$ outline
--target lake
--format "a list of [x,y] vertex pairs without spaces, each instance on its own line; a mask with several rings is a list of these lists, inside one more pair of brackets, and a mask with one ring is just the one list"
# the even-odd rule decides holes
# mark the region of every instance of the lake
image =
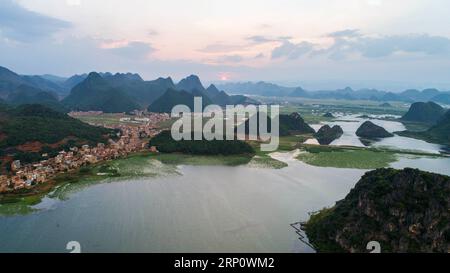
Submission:
[[[65,252],[66,242],[79,241],[83,252],[314,252],[311,248],[300,240],[290,224],[308,219],[308,213],[332,205],[347,194],[365,171],[361,170],[314,167],[293,159],[293,153],[276,153],[272,157],[289,163],[288,167],[279,170],[254,168],[243,166],[234,167],[216,166],[178,166],[178,173],[154,178],[133,179],[97,184],[86,187],[73,184],[64,190],[68,192],[66,199],[46,198],[36,206],[40,211],[18,216],[0,217],[0,252]],[[397,162],[398,167],[415,164],[418,168],[425,162],[412,158]],[[438,168],[445,166],[448,174],[448,159],[426,162],[427,166],[435,164]]]
[[64,252],[66,243],[70,241],[79,241],[84,252],[271,252],[308,252],[312,251],[307,245],[301,242],[290,224],[308,219],[308,213],[334,204],[334,201],[344,197],[364,172],[360,170],[354,170],[313,167],[298,161],[286,159],[279,155],[281,159],[289,161],[290,166],[279,170],[251,168],[244,166],[235,167],[215,166],[179,166],[180,175],[172,175],[156,178],[136,179],[93,185],[71,195],[66,201],[45,200],[39,206],[42,210],[38,212],[22,216],[0,217],[0,251],[13,251]]
[[[382,127],[392,133],[407,130],[401,122],[395,121],[376,119],[361,118],[360,115],[345,115],[337,117],[335,121],[325,122],[318,124],[311,125],[316,131],[326,124],[331,126],[338,125],[342,128],[344,133],[340,138],[333,141],[330,145],[335,145],[340,146],[345,145],[361,147],[365,147],[356,134],[357,129],[361,126],[362,123],[369,120],[375,124]],[[393,137],[385,138],[375,142],[371,143],[371,146],[376,147],[382,147],[399,150],[399,149],[406,150],[411,150],[429,153],[440,153],[444,148],[442,145],[425,142],[425,141],[412,138],[402,137],[404,136],[394,135]],[[308,140],[308,143],[314,143],[314,140]]]
[[[176,171],[169,171],[155,177],[140,177],[100,183],[84,183],[66,184],[57,189],[58,197],[47,197],[33,207],[38,211],[12,216],[0,216],[0,252],[68,252],[65,248],[68,241],[79,241],[83,252],[314,252],[309,246],[301,241],[290,224],[309,219],[308,213],[334,205],[335,201],[343,198],[367,170],[314,167],[294,159],[294,152],[271,154],[274,158],[288,163],[288,167],[277,169],[256,168],[248,166],[229,167],[223,166],[172,166]],[[450,157],[419,157],[402,155],[397,162],[390,164],[396,168],[410,167],[450,175]],[[372,145],[409,149],[438,153],[441,146],[412,139],[395,136]],[[327,124],[340,125],[344,130],[344,136],[332,144],[362,146],[354,132],[364,120],[351,116]],[[391,132],[402,130],[401,123],[393,121],[373,120]],[[164,164],[149,164],[148,169],[163,168]]]

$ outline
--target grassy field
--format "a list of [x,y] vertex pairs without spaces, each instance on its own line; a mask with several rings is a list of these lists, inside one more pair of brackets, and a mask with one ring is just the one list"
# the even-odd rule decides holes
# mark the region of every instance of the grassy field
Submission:
[[442,155],[433,154],[422,152],[403,150],[398,150],[375,148],[362,148],[358,147],[336,146],[301,145],[301,149],[303,152],[296,158],[299,160],[311,165],[322,167],[350,168],[361,169],[373,169],[387,167],[391,163],[397,161],[399,155],[434,157],[441,157]]
[[122,124],[124,123],[119,120],[122,118],[129,118],[133,117],[133,116],[120,113],[103,113],[99,115],[96,115],[76,116],[76,118],[86,123],[93,124],[103,124],[107,126],[112,126]]
[[334,150],[317,152],[303,152],[296,158],[306,163],[314,166],[325,167],[347,168],[364,169],[373,169],[387,167],[393,162],[397,160],[395,152],[381,151],[376,151],[361,149],[338,149]]
[[287,114],[294,112],[299,112],[307,123],[314,124],[324,121],[329,121],[333,119],[324,117],[323,114],[329,112],[336,113],[359,114],[361,113],[378,115],[376,114],[393,115],[403,115],[408,110],[409,105],[397,102],[390,102],[392,107],[382,107],[380,102],[373,101],[345,100],[324,100],[314,99],[292,98],[287,99],[285,98],[259,98],[265,103],[280,103],[280,113]]
[[204,166],[213,165],[236,166],[240,165],[244,165],[250,162],[252,158],[251,156],[241,155],[221,156],[223,155],[207,156],[196,155],[176,154],[158,154],[156,155],[149,155],[151,159],[157,160],[164,164],[175,165],[206,165]]
[[0,216],[23,215],[37,211],[31,207],[41,202],[43,194],[38,195],[27,196],[19,197],[12,197],[1,200],[0,205]]

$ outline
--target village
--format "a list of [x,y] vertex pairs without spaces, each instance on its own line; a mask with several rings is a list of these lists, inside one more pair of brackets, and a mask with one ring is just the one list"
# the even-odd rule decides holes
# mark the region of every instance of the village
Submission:
[[[11,162],[11,175],[0,175],[0,193],[15,192],[24,189],[30,189],[37,185],[48,182],[58,174],[73,171],[79,169],[80,167],[126,156],[132,153],[147,150],[151,152],[157,152],[156,147],[148,147],[148,139],[156,135],[161,132],[160,123],[169,119],[170,115],[163,113],[158,113],[136,112],[134,119],[128,118],[122,119],[116,124],[101,124],[97,123],[92,125],[101,126],[112,129],[116,129],[119,131],[117,140],[108,139],[106,143],[99,143],[94,146],[84,145],[80,147],[72,147],[67,151],[63,150],[59,152],[57,156],[49,158],[47,154],[42,154],[43,160],[30,164],[22,164],[18,159]],[[90,114],[101,115],[101,112],[74,112],[69,114],[74,117],[86,115]]]

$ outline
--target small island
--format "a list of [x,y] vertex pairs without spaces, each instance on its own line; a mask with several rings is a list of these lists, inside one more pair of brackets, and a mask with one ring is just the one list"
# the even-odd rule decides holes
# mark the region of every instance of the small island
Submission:
[[375,139],[382,138],[391,137],[395,136],[391,133],[390,133],[382,127],[377,125],[370,121],[366,121],[357,129],[356,134],[358,137],[372,140]]
[[435,252],[447,253],[450,249],[450,212],[449,208],[450,200],[450,177],[407,168],[403,170],[380,169],[366,173],[344,199],[337,202],[334,207],[321,210],[310,217],[309,221],[302,225],[308,237],[310,242],[318,252],[368,252],[365,247],[369,241],[379,241],[382,252]]
[[336,125],[332,127],[328,125],[323,125],[314,136],[321,145],[327,145],[334,141],[342,136],[344,132],[340,126]]

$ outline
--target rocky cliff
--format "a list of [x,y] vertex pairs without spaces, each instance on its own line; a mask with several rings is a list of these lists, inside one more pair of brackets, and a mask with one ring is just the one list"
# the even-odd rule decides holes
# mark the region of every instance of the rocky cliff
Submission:
[[308,222],[303,226],[310,241],[320,252],[367,252],[366,246],[369,241],[376,241],[380,243],[382,252],[450,252],[450,177],[407,168],[403,170],[385,169],[380,169],[366,173],[345,198],[337,203],[334,207],[324,210],[312,215]]
[[341,127],[337,125],[331,127],[328,125],[323,125],[314,136],[318,141],[321,145],[327,145],[334,141],[334,140],[339,138],[343,135],[343,131]]
[[370,121],[366,121],[357,129],[356,134],[358,137],[370,139],[384,138],[388,137],[392,137],[394,135],[387,131],[382,127],[375,124]]

